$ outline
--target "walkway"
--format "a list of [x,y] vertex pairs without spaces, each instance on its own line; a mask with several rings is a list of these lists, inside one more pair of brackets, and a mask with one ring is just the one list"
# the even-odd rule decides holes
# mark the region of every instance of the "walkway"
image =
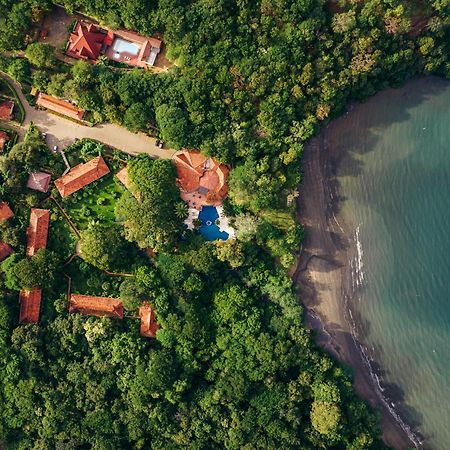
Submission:
[[155,158],[163,158],[167,159],[171,158],[175,151],[171,149],[160,149],[156,144],[156,140],[142,133],[133,133],[120,126],[114,124],[108,123],[101,124],[94,127],[84,126],[49,112],[36,109],[29,104],[24,95],[19,84],[4,73],[0,72],[0,76],[10,83],[10,84],[16,91],[25,109],[25,119],[20,133],[21,138],[31,122],[38,127],[40,131],[47,134],[47,143],[52,149],[55,145],[64,148],[74,143],[76,139],[89,138],[99,141],[109,146],[123,151],[130,154],[146,153]]

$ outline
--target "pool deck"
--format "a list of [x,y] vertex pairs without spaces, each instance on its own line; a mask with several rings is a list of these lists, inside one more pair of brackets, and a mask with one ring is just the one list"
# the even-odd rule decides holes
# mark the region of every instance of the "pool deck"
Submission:
[[[148,68],[153,67],[147,61],[153,48],[155,52],[159,53],[162,44],[160,40],[150,37],[145,37],[131,31],[125,30],[114,30],[114,40],[111,46],[107,47],[105,54],[109,59],[135,67]],[[129,44],[134,44],[138,49],[137,53],[125,50],[117,53],[117,40],[121,41],[125,41],[124,45]],[[118,44],[120,49],[120,41]]]
[[216,208],[219,215],[220,224],[219,227],[220,231],[222,231],[228,233],[230,239],[235,237],[235,229],[230,226],[228,217],[224,214],[223,207],[224,206],[217,206]]
[[110,59],[114,61],[123,63],[134,66],[138,66],[139,64],[139,60],[138,55],[140,54],[134,54],[127,52],[124,51],[117,54],[115,50],[111,47],[109,47],[105,53],[106,56]]
[[198,209],[189,207],[188,212],[188,216],[184,222],[189,230],[194,230],[194,220],[198,219],[199,214],[199,210]]

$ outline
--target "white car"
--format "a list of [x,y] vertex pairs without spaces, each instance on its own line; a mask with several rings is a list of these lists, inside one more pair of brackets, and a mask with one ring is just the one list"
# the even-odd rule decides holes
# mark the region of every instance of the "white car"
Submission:
[[53,152],[56,152],[54,153],[58,152],[58,147],[56,144],[53,148]]

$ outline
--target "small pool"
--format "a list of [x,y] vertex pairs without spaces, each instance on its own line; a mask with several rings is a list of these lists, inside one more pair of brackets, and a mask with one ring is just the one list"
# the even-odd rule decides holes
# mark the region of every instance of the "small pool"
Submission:
[[222,240],[227,240],[229,236],[227,232],[220,231],[219,227],[215,223],[216,219],[218,219],[219,215],[216,208],[212,206],[203,206],[203,207],[199,214],[199,218],[202,223],[199,230],[202,235],[207,241]]
[[140,47],[136,44],[132,42],[119,38],[116,38],[113,43],[112,49],[116,52],[120,54],[125,53],[133,55],[138,55],[140,50]]

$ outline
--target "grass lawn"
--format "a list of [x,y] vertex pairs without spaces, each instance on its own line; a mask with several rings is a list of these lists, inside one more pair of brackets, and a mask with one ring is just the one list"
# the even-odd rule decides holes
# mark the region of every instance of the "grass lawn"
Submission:
[[293,226],[295,226],[295,221],[292,216],[291,212],[287,210],[267,210],[261,212],[261,216],[266,220],[272,225],[278,228],[286,231]]
[[62,204],[67,213],[80,231],[87,228],[91,221],[98,221],[103,224],[107,225],[115,222],[114,208],[117,201],[125,189],[113,174],[111,173],[101,179],[71,196],[65,201]]
[[47,248],[59,254],[64,261],[75,252],[76,243],[78,239],[72,230],[62,214],[53,202],[49,198],[40,206],[43,208],[50,209],[51,211]]

